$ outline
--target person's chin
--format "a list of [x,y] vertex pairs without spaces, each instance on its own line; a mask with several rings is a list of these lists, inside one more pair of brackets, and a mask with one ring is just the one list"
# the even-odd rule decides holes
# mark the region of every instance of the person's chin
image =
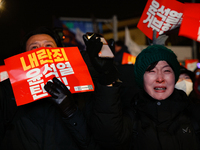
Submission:
[[167,98],[167,96],[162,94],[155,94],[157,95],[153,97],[154,99],[159,100],[163,100]]

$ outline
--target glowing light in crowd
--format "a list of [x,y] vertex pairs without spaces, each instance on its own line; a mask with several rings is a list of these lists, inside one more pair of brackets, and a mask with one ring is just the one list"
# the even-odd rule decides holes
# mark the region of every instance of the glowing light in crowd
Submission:
[[0,0],[0,9],[3,9],[4,7],[4,0]]
[[200,68],[200,63],[197,63],[197,68]]

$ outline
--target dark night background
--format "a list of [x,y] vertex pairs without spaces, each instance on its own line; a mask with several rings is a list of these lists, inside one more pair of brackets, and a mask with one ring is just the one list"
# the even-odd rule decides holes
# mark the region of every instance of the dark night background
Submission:
[[[115,14],[118,20],[131,19],[129,18],[140,17],[146,4],[147,0],[134,0],[118,1],[102,0],[98,1],[92,0],[56,0],[58,1],[46,0],[4,0],[4,8],[0,9],[0,65],[4,64],[3,63],[3,59],[19,53],[19,45],[20,41],[24,34],[33,29],[40,26],[46,26],[53,27],[53,18],[63,17],[78,18],[90,18],[93,16],[99,19],[107,19],[112,18]],[[192,1],[186,0],[178,0],[184,2],[190,2]]]

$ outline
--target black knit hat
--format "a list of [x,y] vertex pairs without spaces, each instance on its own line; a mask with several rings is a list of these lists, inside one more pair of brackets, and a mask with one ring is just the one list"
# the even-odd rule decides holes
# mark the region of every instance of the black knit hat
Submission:
[[143,88],[143,76],[145,72],[149,65],[150,65],[155,62],[163,60],[167,62],[172,68],[175,74],[175,84],[178,80],[179,76],[180,65],[177,59],[177,57],[173,51],[169,49],[164,46],[160,45],[152,45],[150,46],[149,46],[145,49],[137,56],[134,68],[134,72],[136,83],[137,83],[139,87]]
[[25,52],[26,50],[26,43],[31,36],[39,34],[46,34],[52,37],[56,43],[57,45],[57,47],[63,47],[62,41],[58,34],[52,29],[48,27],[43,26],[36,28],[36,29],[29,32],[24,36],[20,44],[20,48],[21,52]]
[[184,74],[184,73],[188,75],[194,84],[195,80],[195,73],[187,69],[183,66],[180,66],[180,74]]

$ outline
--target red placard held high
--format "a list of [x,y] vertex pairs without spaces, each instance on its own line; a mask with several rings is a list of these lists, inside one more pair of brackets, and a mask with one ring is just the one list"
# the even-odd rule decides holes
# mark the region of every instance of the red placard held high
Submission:
[[142,15],[139,22],[137,26],[148,38],[152,40],[153,36],[153,30],[155,30],[158,32],[157,37],[165,32],[180,26],[182,19],[183,12],[184,8],[184,4],[175,0],[148,0]]
[[7,70],[12,86],[16,101],[17,105],[21,105],[32,102],[36,100],[50,96],[43,88],[47,81],[53,79],[51,78],[56,77],[62,81],[69,89],[71,93],[76,93],[80,92],[93,91],[94,89],[94,85],[87,67],[77,47],[67,47],[63,48],[41,48],[33,50],[13,56],[4,60]]
[[184,6],[185,4],[184,14],[181,26],[180,25],[179,36],[184,36],[186,37],[194,40],[200,42],[200,12],[199,14],[200,10],[200,4],[198,3],[185,3]]

